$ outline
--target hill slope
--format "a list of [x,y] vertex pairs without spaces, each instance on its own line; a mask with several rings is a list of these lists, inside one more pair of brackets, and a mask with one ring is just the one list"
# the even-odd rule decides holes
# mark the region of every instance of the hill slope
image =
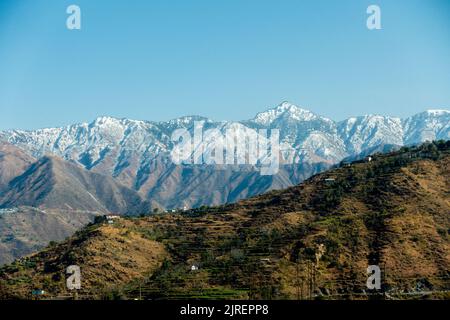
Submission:
[[0,175],[6,179],[17,172],[21,174],[6,185],[0,193],[0,264],[9,263],[18,258],[44,248],[51,241],[61,241],[94,220],[95,216],[111,212],[122,214],[136,214],[149,211],[149,202],[142,200],[137,192],[126,187],[117,182],[112,178],[88,171],[76,164],[54,157],[44,157],[25,168],[25,164],[33,159],[28,158],[15,150],[5,155],[3,163],[0,155]]
[[56,157],[45,156],[33,164],[20,176],[11,181],[8,187],[0,198],[0,207],[10,207],[27,206],[57,209],[95,211],[107,213],[109,212],[135,214],[149,209],[147,205],[141,198],[138,193],[116,182],[113,178],[90,172],[74,163],[68,162]]
[[14,178],[22,174],[35,160],[34,158],[15,146],[8,144],[9,143],[0,142],[0,192],[7,187],[8,183]]
[[[201,298],[302,299],[314,297],[333,298],[367,298],[366,269],[368,265],[377,264],[383,269],[383,290],[387,297],[408,298],[417,296],[448,297],[450,260],[449,232],[450,228],[450,143],[441,142],[414,148],[404,148],[388,155],[377,155],[372,162],[357,162],[310,178],[303,184],[280,191],[275,191],[231,205],[192,211],[185,214],[161,215],[137,219],[123,219],[112,226],[101,224],[93,225],[63,243],[3,268],[0,272],[0,287],[4,298],[25,297],[30,290],[38,288],[46,290],[51,296],[64,293],[64,270],[70,263],[81,266],[84,286],[79,294],[98,298],[108,296],[135,298],[142,294],[144,298],[177,298],[194,297]],[[198,270],[191,270],[192,265],[198,266]]]
[[45,247],[52,241],[61,241],[72,235],[78,230],[84,227],[89,223],[93,221],[98,212],[94,212],[74,210],[42,210],[30,207],[20,207],[12,209],[0,209],[0,265],[10,263],[16,259],[37,251]]

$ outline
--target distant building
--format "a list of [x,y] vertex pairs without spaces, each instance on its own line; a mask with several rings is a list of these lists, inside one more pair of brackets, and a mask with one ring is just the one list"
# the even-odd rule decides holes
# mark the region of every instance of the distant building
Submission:
[[119,215],[111,214],[110,215],[106,215],[105,218],[108,220],[117,220],[123,218]]
[[352,162],[344,160],[340,162],[340,167],[351,167],[352,163]]
[[109,215],[105,215],[104,218],[108,224],[114,224],[114,222],[122,218],[120,215],[110,214]]

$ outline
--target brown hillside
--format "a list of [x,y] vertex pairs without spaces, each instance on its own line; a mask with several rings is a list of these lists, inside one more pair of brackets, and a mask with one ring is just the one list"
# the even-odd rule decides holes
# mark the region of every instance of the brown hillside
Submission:
[[[181,214],[166,214],[137,219],[124,220],[112,226],[95,225],[57,246],[6,267],[0,273],[0,283],[4,297],[26,297],[26,293],[37,285],[49,292],[49,297],[64,292],[61,283],[64,267],[70,264],[79,264],[84,270],[83,293],[101,298],[109,289],[109,296],[128,298],[142,297],[148,299],[197,298],[304,299],[310,298],[349,299],[380,297],[379,293],[369,292],[366,287],[366,269],[368,265],[378,264],[383,271],[382,292],[386,298],[448,298],[450,273],[449,237],[450,223],[450,143],[441,142],[414,148],[408,148],[386,155],[376,155],[372,162],[358,162],[314,176],[301,185],[281,191],[276,191],[231,205],[194,210]],[[102,270],[103,277],[93,272],[93,266],[110,266]],[[130,260],[130,271],[123,264],[124,255]],[[108,278],[114,281],[116,287],[108,289]],[[191,271],[191,265],[198,266],[199,270]],[[157,261],[161,264],[151,264],[147,261]]]
[[135,214],[144,210],[148,210],[148,204],[142,200],[138,193],[118,183],[113,178],[89,171],[78,165],[53,156],[47,156],[34,163],[20,176],[11,181],[8,188],[0,198],[0,207],[9,207],[28,206],[55,209],[96,211],[105,213],[109,212]]
[[5,189],[10,181],[14,178],[22,174],[35,160],[34,158],[30,156],[20,149],[16,147],[4,142],[0,142],[0,190]]

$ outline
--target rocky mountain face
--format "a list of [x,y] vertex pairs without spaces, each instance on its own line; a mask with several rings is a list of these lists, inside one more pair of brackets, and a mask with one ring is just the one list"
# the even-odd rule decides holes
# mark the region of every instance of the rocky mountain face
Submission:
[[22,174],[36,159],[31,156],[27,153],[19,148],[9,144],[5,143],[0,143],[0,192],[6,188],[7,188],[9,182],[14,178]]
[[110,177],[86,170],[77,164],[52,156],[45,156],[33,164],[21,175],[10,181],[7,190],[0,195],[0,207],[15,207],[24,206],[41,207],[52,209],[80,210],[101,212],[106,213],[111,212],[131,215],[149,211],[149,205],[143,200],[137,192],[122,185]]
[[[420,143],[427,140],[450,139],[450,112],[443,110],[429,111],[404,119],[373,115],[350,118],[340,122],[336,122],[289,103],[285,102],[274,108],[258,114],[254,119],[232,123],[215,121],[197,116],[184,117],[166,122],[141,121],[101,117],[90,123],[75,124],[67,127],[43,129],[32,131],[13,130],[0,132],[0,139],[20,148],[37,159],[49,153],[77,163],[90,171],[109,176],[151,200],[153,205],[168,208],[217,204],[234,201],[266,191],[295,185],[313,174],[325,169],[347,157],[352,157],[381,145],[394,145],[398,146]],[[223,135],[228,129],[239,130],[279,129],[280,133],[280,152],[285,166],[273,177],[260,176],[255,166],[228,166],[219,170],[217,165],[205,166],[175,166],[170,156],[175,143],[171,140],[172,132],[183,127],[192,133],[196,121],[204,121],[204,129],[217,128]],[[199,145],[194,145],[193,150],[198,149]]]
[[[289,299],[449,299],[450,240],[449,235],[450,141],[424,144],[418,147],[403,148],[393,153],[374,155],[372,161],[357,161],[314,176],[297,186],[275,191],[227,205],[190,210],[181,214],[159,214],[135,219],[123,218],[113,224],[99,223],[88,226],[69,239],[0,269],[0,298],[12,299],[27,298],[31,290],[38,288],[46,291],[46,298],[69,295],[65,285],[65,272],[67,265],[79,265],[82,271],[82,287],[79,294],[90,299],[118,298],[129,299],[141,298],[146,299]],[[383,273],[380,294],[367,289],[367,269],[368,265],[378,265]]]

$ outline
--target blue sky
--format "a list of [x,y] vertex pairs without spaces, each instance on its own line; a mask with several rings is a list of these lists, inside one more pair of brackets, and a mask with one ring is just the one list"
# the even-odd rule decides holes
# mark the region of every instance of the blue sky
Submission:
[[[237,120],[251,118],[257,113],[286,100],[336,120],[350,116],[371,113],[405,117],[430,108],[450,109],[450,1],[446,0],[272,0],[132,0],[0,0],[0,129],[17,128],[31,129],[91,120],[101,115],[151,120],[166,120],[184,115],[199,114],[218,120]],[[66,27],[66,8],[72,4],[80,5],[82,12],[82,31],[69,31]],[[371,4],[380,5],[382,12],[382,30],[370,31],[366,28],[366,9]]]

